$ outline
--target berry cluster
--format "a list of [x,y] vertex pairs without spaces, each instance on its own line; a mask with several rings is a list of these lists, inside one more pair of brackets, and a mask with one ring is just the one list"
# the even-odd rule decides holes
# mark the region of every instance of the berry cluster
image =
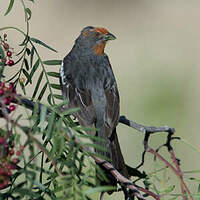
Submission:
[[15,148],[14,140],[14,136],[12,133],[12,131],[4,131],[0,130],[1,131],[0,134],[0,190],[1,190],[9,186],[9,183],[14,170],[18,169],[17,168],[17,163],[18,163],[20,159],[19,158],[24,148],[25,147],[21,146],[17,148]]
[[3,112],[2,114],[2,108],[6,108],[7,112],[9,112],[9,113],[15,110],[16,109],[15,105],[11,104],[12,100],[14,100],[16,93],[16,91],[13,83],[9,83],[9,86],[7,87],[4,82],[0,82],[0,112],[2,116]]
[[3,48],[4,50],[6,55],[4,56],[0,54],[0,59],[1,63],[4,63],[4,65],[13,66],[15,64],[13,60],[12,59],[12,54],[13,54],[9,45],[7,42],[7,34],[4,34],[2,39],[2,37],[0,37],[0,44]]

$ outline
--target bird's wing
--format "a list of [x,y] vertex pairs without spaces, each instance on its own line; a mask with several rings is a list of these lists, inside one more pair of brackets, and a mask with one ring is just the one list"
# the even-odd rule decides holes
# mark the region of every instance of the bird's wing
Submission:
[[[66,62],[62,64],[60,72],[60,82],[64,100],[65,98],[68,102],[67,108],[79,108],[81,109],[77,112],[75,114],[79,122],[82,126],[90,127],[94,127],[95,115],[94,109],[91,98],[91,94],[89,90],[81,88],[81,89],[76,86],[73,74],[75,73],[69,69],[73,66],[67,66],[72,63],[69,63]],[[96,133],[90,133],[94,135]]]
[[105,91],[106,101],[106,121],[108,125],[112,130],[117,126],[119,118],[119,95],[116,83],[114,81],[114,83],[111,88],[107,88]]

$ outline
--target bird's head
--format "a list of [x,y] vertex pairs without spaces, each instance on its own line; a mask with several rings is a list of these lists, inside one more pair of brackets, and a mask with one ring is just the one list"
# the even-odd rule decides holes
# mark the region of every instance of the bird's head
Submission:
[[103,55],[105,46],[107,41],[116,39],[117,38],[106,29],[101,27],[95,27],[89,26],[87,27],[86,27],[82,30],[80,35],[76,42],[77,43],[79,43],[79,45],[84,47],[84,49],[86,48],[89,50],[93,50],[97,55],[101,56]]

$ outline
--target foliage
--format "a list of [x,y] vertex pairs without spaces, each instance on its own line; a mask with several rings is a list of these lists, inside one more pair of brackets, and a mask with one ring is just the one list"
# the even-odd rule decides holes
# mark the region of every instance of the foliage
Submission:
[[[32,113],[28,113],[26,126],[23,124],[24,116],[20,115],[16,117],[10,115],[10,112],[5,111],[1,110],[1,116],[5,121],[5,127],[0,127],[1,145],[1,155],[0,160],[2,165],[7,160],[7,166],[13,165],[13,169],[9,171],[7,182],[4,181],[6,175],[3,171],[0,176],[2,184],[0,195],[0,199],[22,199],[26,198],[33,199],[90,199],[89,196],[94,192],[99,192],[103,190],[109,190],[109,187],[95,187],[96,178],[94,164],[89,158],[90,152],[86,151],[82,152],[79,145],[75,143],[75,139],[85,137],[81,127],[77,126],[71,119],[70,115],[78,110],[77,109],[62,111],[62,106],[67,103],[62,101],[62,97],[60,93],[59,76],[57,72],[46,70],[61,64],[61,60],[49,60],[43,61],[38,52],[37,45],[42,46],[56,53],[57,51],[40,40],[29,35],[29,22],[32,14],[30,9],[25,5],[25,1],[21,1],[24,10],[27,27],[26,33],[16,27],[5,27],[0,29],[5,32],[10,29],[18,32],[24,36],[24,39],[19,46],[23,49],[18,53],[14,53],[13,49],[9,45],[7,34],[2,35],[0,39],[0,61],[0,77],[1,85],[11,81],[16,88],[21,88],[25,97],[27,93],[27,88],[30,84],[32,88],[31,100],[38,102],[42,101],[47,93],[47,101],[49,105],[40,106],[36,104]],[[6,77],[4,74],[8,67],[17,68],[17,72],[11,77]],[[14,0],[10,0],[8,8],[4,15],[10,14],[14,4]],[[20,101],[23,96],[12,93],[13,96]],[[0,95],[0,101],[6,100],[5,93]],[[92,145],[87,140],[80,145]],[[17,161],[13,162],[12,156],[18,156]],[[11,65],[7,64],[11,59],[14,63]],[[1,103],[1,109],[7,105]],[[33,81],[33,76],[38,80]],[[5,169],[4,164],[0,168]],[[9,153],[12,148],[12,155]],[[17,57],[14,62],[13,57]],[[6,90],[6,85],[2,90]],[[67,138],[67,133],[71,136]],[[20,154],[18,148],[21,148]],[[5,152],[5,144],[7,149]]]
[[[4,119],[5,125],[0,127],[0,200],[9,199],[66,199],[91,199],[91,194],[98,192],[112,190],[114,187],[106,186],[98,186],[95,173],[96,169],[104,178],[103,172],[94,162],[90,157],[93,153],[89,151],[83,151],[81,147],[99,147],[90,142],[99,139],[88,135],[84,132],[91,130],[87,128],[78,126],[72,119],[71,115],[79,109],[66,110],[62,111],[67,102],[63,102],[60,90],[59,79],[59,74],[57,68],[61,64],[61,60],[43,60],[40,55],[38,49],[38,45],[56,53],[56,50],[42,41],[31,36],[29,32],[29,21],[32,15],[31,10],[25,5],[29,2],[34,3],[34,0],[20,0],[24,9],[26,28],[26,32],[16,27],[6,27],[0,28],[1,33],[0,36],[0,80],[1,84],[0,91],[0,117]],[[161,167],[155,162],[155,170],[147,175],[132,168],[128,169],[138,178],[142,181],[146,188],[151,190],[160,195],[167,195],[173,193],[176,186],[172,185],[167,185],[167,167]],[[33,111],[29,113],[27,107],[24,107],[27,117],[21,114],[10,115],[16,108],[9,104],[14,100],[19,104],[16,109],[23,105],[23,97],[16,92],[12,86],[5,85],[12,82],[16,89],[21,88],[23,94],[27,99],[27,88],[31,88],[32,93],[30,99],[35,102]],[[5,32],[8,30],[13,30],[25,37],[19,46],[21,50],[15,54],[12,48],[9,44],[9,37]],[[8,67],[17,68],[17,72],[10,77],[5,76]],[[8,8],[5,12],[5,16],[11,12],[15,1],[10,0]],[[157,185],[163,181],[160,177],[162,172],[165,186],[161,190]],[[180,198],[181,194],[176,194],[170,199],[176,199]],[[49,104],[39,104],[46,99]],[[13,58],[16,58],[14,62]]]

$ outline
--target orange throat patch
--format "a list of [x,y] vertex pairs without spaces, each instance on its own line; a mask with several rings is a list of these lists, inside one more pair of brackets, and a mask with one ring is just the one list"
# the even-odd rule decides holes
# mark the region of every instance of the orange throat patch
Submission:
[[104,54],[105,44],[106,46],[106,41],[104,42],[99,44],[94,47],[94,50],[97,55],[102,56]]

